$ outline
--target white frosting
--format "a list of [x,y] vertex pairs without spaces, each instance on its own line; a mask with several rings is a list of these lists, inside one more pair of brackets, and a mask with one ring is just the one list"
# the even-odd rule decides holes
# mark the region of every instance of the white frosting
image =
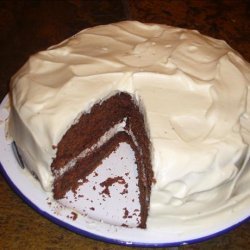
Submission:
[[45,189],[49,190],[53,179],[51,174],[50,165],[56,152],[51,146],[57,144],[70,126],[83,111],[88,112],[93,104],[118,91],[125,91],[137,97],[143,105],[152,144],[153,167],[156,183],[152,189],[150,212],[148,227],[168,223],[173,218],[193,218],[201,213],[212,213],[227,206],[229,200],[235,200],[235,194],[249,196],[249,191],[246,187],[246,176],[250,178],[250,168],[242,167],[250,143],[248,88],[250,81],[250,65],[223,41],[204,36],[197,32],[168,26],[127,21],[124,22],[86,29],[61,43],[35,55],[31,56],[29,60],[12,79],[11,88],[13,104],[10,120],[10,133],[21,150],[26,165],[36,173]]

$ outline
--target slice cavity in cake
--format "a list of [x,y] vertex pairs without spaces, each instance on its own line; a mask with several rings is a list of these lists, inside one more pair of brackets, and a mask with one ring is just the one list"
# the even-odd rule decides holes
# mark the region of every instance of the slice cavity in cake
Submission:
[[90,174],[83,179],[78,180],[78,186],[76,189],[68,191],[62,199],[57,200],[58,202],[66,207],[70,207],[79,213],[86,215],[95,220],[104,222],[113,225],[130,227],[142,227],[144,224],[141,214],[141,208],[140,204],[138,182],[139,180],[134,151],[127,142],[121,142],[115,151],[111,153],[109,157],[105,158],[101,164]]
[[[65,134],[57,146],[57,151],[56,156],[51,165],[52,171],[55,177],[53,188],[54,198],[58,200],[64,197],[67,191],[77,189],[79,185],[79,180],[85,180],[87,176],[91,174],[102,162],[106,158],[117,149],[120,143],[125,142],[130,145],[134,152],[137,169],[139,177],[138,180],[140,208],[140,215],[141,217],[139,227],[145,228],[149,205],[151,187],[153,175],[151,161],[150,143],[147,131],[145,125],[143,112],[141,112],[142,107],[130,94],[123,92],[119,92],[106,99],[101,102],[94,105],[88,113],[83,113],[79,119],[71,127]],[[119,161],[116,166],[119,167]]]

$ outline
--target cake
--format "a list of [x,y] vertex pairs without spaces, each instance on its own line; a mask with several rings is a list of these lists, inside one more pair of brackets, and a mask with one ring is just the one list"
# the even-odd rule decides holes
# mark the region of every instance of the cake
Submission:
[[250,65],[225,42],[203,35],[196,31],[156,24],[145,24],[134,21],[125,21],[118,23],[98,26],[86,29],[59,44],[31,56],[29,60],[11,79],[10,90],[11,108],[9,122],[9,134],[14,140],[25,166],[38,178],[45,191],[52,191],[56,200],[62,199],[69,190],[77,190],[79,183],[79,179],[83,179],[95,170],[102,161],[115,151],[121,142],[126,142],[134,151],[137,166],[140,208],[140,221],[137,226],[143,228],[158,225],[164,225],[168,216],[185,218],[202,213],[217,211],[219,207],[223,207],[237,192],[242,173],[248,171],[247,165],[249,146],[248,88],[250,81]]

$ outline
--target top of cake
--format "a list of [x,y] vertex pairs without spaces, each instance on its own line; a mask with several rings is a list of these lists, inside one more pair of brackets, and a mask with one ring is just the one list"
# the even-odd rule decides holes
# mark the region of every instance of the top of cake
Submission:
[[[10,134],[21,147],[24,160],[39,178],[45,189],[49,190],[53,180],[50,165],[56,152],[55,147],[67,130],[83,112],[88,112],[93,105],[120,91],[130,93],[143,107],[152,146],[153,169],[156,182],[152,189],[149,225],[166,223],[165,217],[170,223],[173,218],[192,218],[205,209],[211,213],[221,207],[232,206],[233,194],[241,190],[241,194],[248,196],[250,191],[244,191],[246,183],[244,178],[250,178],[249,169],[245,169],[244,161],[248,151],[249,138],[248,97],[248,88],[250,81],[250,65],[225,42],[202,35],[196,31],[155,24],[144,24],[132,21],[123,22],[86,29],[57,45],[51,47],[47,50],[33,55],[11,80],[12,99],[14,108],[11,112],[10,127]],[[14,128],[13,123],[19,123],[18,130]],[[246,177],[241,177],[243,172]]]

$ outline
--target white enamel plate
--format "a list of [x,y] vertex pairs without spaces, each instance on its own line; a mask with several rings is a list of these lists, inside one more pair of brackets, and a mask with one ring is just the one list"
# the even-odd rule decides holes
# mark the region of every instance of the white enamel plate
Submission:
[[[94,239],[117,244],[147,247],[163,247],[178,246],[186,244],[200,242],[227,232],[250,218],[250,211],[249,207],[241,207],[237,213],[239,215],[232,220],[228,215],[228,220],[224,220],[215,224],[213,229],[207,229],[189,232],[188,230],[184,233],[180,233],[180,230],[167,227],[159,229],[143,229],[124,227],[113,225],[122,223],[132,225],[137,223],[136,217],[138,214],[138,194],[136,182],[136,172],[133,163],[134,160],[132,151],[128,146],[124,144],[117,150],[115,155],[103,162],[106,167],[99,168],[88,179],[89,185],[82,189],[78,190],[77,194],[68,192],[66,199],[61,200],[61,204],[59,204],[52,199],[51,193],[45,193],[40,184],[30,173],[27,169],[21,167],[15,155],[10,142],[6,139],[5,130],[5,126],[8,115],[8,96],[3,101],[0,107],[0,152],[1,158],[0,171],[13,189],[22,199],[43,216],[55,223],[77,233]],[[121,168],[116,168],[115,159],[123,160],[119,165],[123,164],[123,173],[119,172]],[[110,176],[114,179],[113,185],[105,186],[105,182]],[[132,196],[124,203],[123,197],[127,198],[128,193],[132,193]],[[128,176],[126,180],[116,177],[121,175]],[[88,216],[75,212],[83,210]],[[131,157],[123,157],[124,151]],[[61,205],[72,206],[72,209]],[[97,185],[97,183],[104,183],[103,185]],[[84,202],[80,199],[83,198]]]

